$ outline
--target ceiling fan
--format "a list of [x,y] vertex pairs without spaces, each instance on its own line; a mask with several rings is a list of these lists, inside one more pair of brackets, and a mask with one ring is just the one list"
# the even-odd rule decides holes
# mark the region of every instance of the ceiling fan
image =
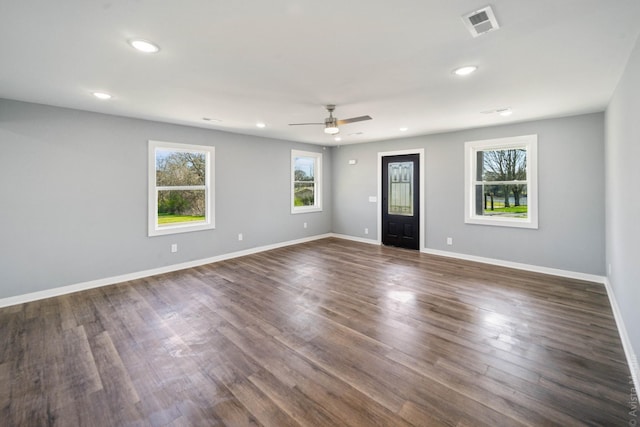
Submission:
[[363,116],[355,117],[347,119],[338,119],[332,116],[335,109],[335,105],[330,104],[325,106],[325,107],[329,113],[329,117],[325,119],[324,123],[297,123],[289,124],[290,126],[309,125],[325,125],[324,132],[328,134],[333,135],[339,133],[338,125],[347,124],[362,121],[369,120],[373,119],[367,115]]

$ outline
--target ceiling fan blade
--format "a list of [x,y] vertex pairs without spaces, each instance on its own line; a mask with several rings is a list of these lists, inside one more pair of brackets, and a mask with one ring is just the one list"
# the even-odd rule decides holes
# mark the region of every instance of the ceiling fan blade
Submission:
[[346,124],[363,121],[370,120],[373,118],[365,114],[365,116],[354,117],[352,118],[346,119],[342,119],[337,121],[338,125]]
[[290,126],[309,125],[323,125],[326,123],[293,123],[291,124],[288,125]]

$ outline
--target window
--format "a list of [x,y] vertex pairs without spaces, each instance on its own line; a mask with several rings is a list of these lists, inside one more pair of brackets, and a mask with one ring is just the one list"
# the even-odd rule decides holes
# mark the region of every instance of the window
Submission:
[[213,168],[215,147],[192,145],[154,141],[149,141],[149,218],[148,235],[153,236],[210,229],[214,228]]
[[322,210],[321,176],[322,166],[322,153],[317,153],[292,150],[291,171],[291,212],[295,213],[314,212]]
[[465,146],[465,223],[528,228],[538,228],[537,201],[537,135],[526,135],[526,136],[467,142]]

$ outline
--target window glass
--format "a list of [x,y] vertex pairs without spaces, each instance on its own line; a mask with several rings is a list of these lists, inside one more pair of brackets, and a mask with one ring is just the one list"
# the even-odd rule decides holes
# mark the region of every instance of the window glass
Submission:
[[157,222],[158,226],[163,227],[184,223],[201,222],[206,221],[206,217],[205,202],[206,204],[205,190],[158,190],[158,206],[157,210],[158,218]]
[[162,148],[156,149],[156,185],[161,186],[198,185],[205,185],[206,181],[206,152],[187,152]]
[[527,148],[511,148],[496,150],[477,150],[477,166],[481,180],[476,183],[477,191],[482,192],[482,210],[476,213],[481,215],[498,216],[518,218],[527,218],[528,214],[527,195]]

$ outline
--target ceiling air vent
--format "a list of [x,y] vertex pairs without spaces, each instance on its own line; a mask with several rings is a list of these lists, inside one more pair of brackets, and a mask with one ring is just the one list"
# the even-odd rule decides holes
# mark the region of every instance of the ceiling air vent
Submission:
[[462,19],[465,25],[472,35],[473,37],[477,37],[488,32],[498,29],[499,27],[491,6],[487,6],[483,8],[462,16]]

